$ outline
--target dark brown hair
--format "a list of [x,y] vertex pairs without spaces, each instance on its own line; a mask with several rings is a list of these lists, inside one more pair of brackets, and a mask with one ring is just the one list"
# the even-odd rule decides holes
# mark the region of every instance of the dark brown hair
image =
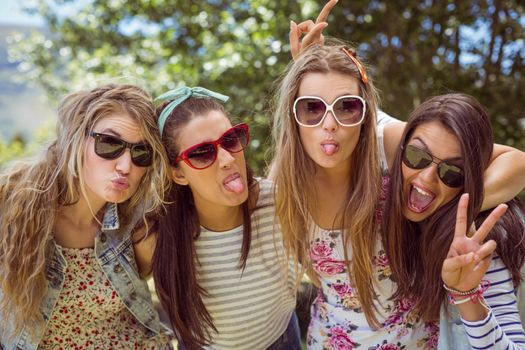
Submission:
[[[170,319],[171,324],[179,341],[189,350],[201,348],[212,342],[212,331],[216,332],[213,320],[203,301],[206,291],[198,284],[196,264],[198,264],[194,242],[200,233],[200,225],[191,190],[188,186],[182,186],[174,183],[166,197],[167,204],[164,212],[158,220],[158,232],[155,250],[153,258],[153,275],[158,296]],[[180,152],[179,141],[180,130],[191,120],[204,115],[211,111],[219,111],[227,115],[222,105],[211,98],[191,97],[174,109],[168,118],[164,126],[162,141],[167,152],[169,161],[172,167],[177,167],[175,160]],[[242,204],[243,214],[243,240],[239,268],[244,269],[249,252],[251,240],[251,223],[249,203],[252,203],[252,191],[254,187],[254,178],[248,168],[248,185],[249,191],[248,200]],[[168,102],[157,108],[157,117],[167,105]]]
[[[447,299],[442,285],[441,274],[442,265],[453,239],[457,207],[459,195],[441,207],[423,222],[418,223],[407,220],[403,215],[402,209],[406,199],[403,195],[403,177],[401,169],[401,147],[397,150],[391,172],[390,189],[383,217],[383,241],[397,289],[394,297],[409,297],[415,299],[417,308],[424,321],[438,320],[441,304]],[[417,127],[426,123],[436,121],[457,137],[464,162],[464,185],[460,193],[469,193],[467,221],[469,225],[477,218],[478,225],[490,211],[479,214],[484,196],[483,189],[483,177],[493,151],[493,136],[490,120],[483,108],[473,97],[463,94],[448,94],[431,98],[419,106],[410,116],[401,139],[402,147],[406,144]],[[503,262],[510,271],[516,284],[520,281],[519,267],[523,264],[525,257],[525,240],[522,239],[524,223],[523,208],[516,199],[509,203],[509,209],[487,238],[497,241],[497,251]]]

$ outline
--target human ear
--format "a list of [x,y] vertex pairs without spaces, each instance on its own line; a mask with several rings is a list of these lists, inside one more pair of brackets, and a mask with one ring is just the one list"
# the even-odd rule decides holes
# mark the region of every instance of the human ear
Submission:
[[180,185],[188,185],[188,181],[185,176],[181,168],[179,167],[173,167],[171,171],[172,178],[174,182]]

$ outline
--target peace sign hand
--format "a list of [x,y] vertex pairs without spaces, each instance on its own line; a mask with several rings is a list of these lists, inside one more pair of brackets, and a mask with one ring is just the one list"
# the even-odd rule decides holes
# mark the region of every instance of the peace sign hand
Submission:
[[[304,21],[298,24],[292,21],[290,23],[290,28],[289,37],[292,57],[295,61],[296,57],[309,46],[316,43],[324,44],[324,37],[322,34],[323,29],[329,25],[326,20],[333,7],[337,4],[338,0],[330,0],[325,5],[318,16],[315,23],[311,20]],[[301,37],[304,33],[305,35],[301,42]]]
[[483,243],[486,237],[500,217],[504,214],[507,208],[507,204],[501,204],[497,206],[485,220],[477,231],[474,225],[470,228],[469,236],[467,236],[467,207],[469,198],[467,194],[463,194],[459,201],[456,219],[456,224],[454,238],[442,267],[442,279],[445,285],[459,291],[466,291],[474,289],[480,284],[481,280],[490,266],[492,252],[496,249],[496,243],[493,239]]

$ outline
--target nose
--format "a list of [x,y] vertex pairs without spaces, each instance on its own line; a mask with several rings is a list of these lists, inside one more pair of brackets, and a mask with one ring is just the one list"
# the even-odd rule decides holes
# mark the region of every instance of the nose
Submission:
[[338,123],[333,114],[331,111],[328,111],[327,114],[324,119],[322,125],[323,129],[330,132],[334,132],[338,127]]
[[119,173],[124,174],[128,174],[130,171],[132,166],[131,153],[129,149],[125,149],[125,150],[122,155],[119,156],[116,161],[116,169]]
[[425,181],[427,183],[434,183],[438,181],[437,170],[437,165],[434,163],[430,163],[432,164],[425,168],[420,170],[419,177]]
[[220,146],[218,146],[217,153],[218,151],[217,158],[218,162],[221,169],[229,169],[234,162],[235,158],[232,153],[231,153]]

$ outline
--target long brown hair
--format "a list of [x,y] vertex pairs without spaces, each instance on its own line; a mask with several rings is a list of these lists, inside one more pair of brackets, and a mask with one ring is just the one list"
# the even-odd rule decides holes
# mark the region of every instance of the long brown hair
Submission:
[[[359,83],[359,93],[366,100],[367,108],[358,143],[351,158],[351,175],[348,180],[350,190],[347,196],[343,210],[343,231],[342,235],[349,277],[356,288],[365,315],[370,325],[377,325],[377,319],[373,310],[374,288],[372,261],[373,251],[376,239],[375,233],[378,226],[375,219],[375,213],[380,191],[381,177],[376,140],[376,113],[378,102],[377,93],[371,80],[366,84],[362,83],[360,73],[356,66],[342,49],[347,46],[341,42],[333,40],[325,45],[313,45],[306,50],[288,67],[279,87],[273,123],[273,135],[275,147],[272,171],[276,186],[276,208],[282,228],[284,243],[288,253],[316,279],[309,268],[309,233],[312,228],[309,212],[315,207],[316,199],[315,189],[311,185],[311,179],[315,171],[315,164],[305,151],[300,140],[298,127],[293,117],[292,108],[303,78],[306,74],[314,72],[321,73],[338,72],[357,79]],[[348,247],[352,247],[353,255],[351,265],[347,255]],[[349,50],[355,55],[355,51]]]
[[[392,275],[397,284],[396,297],[415,298],[417,310],[425,321],[433,321],[439,317],[439,310],[446,298],[441,279],[441,268],[453,239],[457,207],[459,195],[441,207],[422,223],[412,222],[403,217],[403,206],[407,199],[403,197],[403,178],[401,168],[402,147],[397,150],[391,172],[390,188],[383,217],[383,240],[392,271]],[[469,193],[467,223],[471,223],[477,218],[478,225],[482,217],[486,217],[488,212],[478,216],[483,200],[483,174],[489,163],[493,148],[493,136],[490,120],[483,108],[473,97],[463,94],[447,94],[429,99],[414,110],[409,119],[401,140],[401,146],[406,145],[417,126],[436,120],[446,129],[457,137],[464,162],[464,184],[461,193]],[[520,281],[519,268],[525,260],[525,241],[522,237],[524,224],[523,209],[517,201],[510,201],[508,211],[489,235],[489,239],[495,239],[498,246],[497,250],[504,263],[511,270],[515,284]]]
[[[200,225],[191,190],[188,186],[183,186],[173,183],[171,189],[167,194],[165,211],[158,221],[158,232],[155,250],[153,258],[153,274],[157,293],[164,308],[169,315],[171,324],[179,340],[189,350],[200,348],[212,343],[212,332],[216,332],[213,320],[203,301],[206,291],[198,284],[196,264],[199,264],[194,242],[200,233]],[[172,167],[177,167],[176,159],[181,151],[179,146],[180,130],[190,121],[211,111],[219,111],[227,115],[222,105],[211,98],[191,97],[173,110],[165,123],[162,140],[168,155],[169,161]],[[242,204],[243,216],[243,238],[239,268],[244,269],[249,252],[251,241],[251,216],[250,204],[254,195],[255,182],[251,172],[247,169],[249,194],[248,199]],[[158,116],[169,102],[156,109]]]
[[[110,84],[87,91],[83,91],[67,95],[59,104],[56,137],[36,159],[15,164],[11,169],[5,171],[0,177],[0,280],[3,296],[0,306],[1,312],[0,319],[7,320],[13,317],[15,334],[20,332],[23,326],[35,322],[43,322],[40,305],[45,294],[47,285],[45,266],[50,247],[55,220],[61,207],[76,203],[85,191],[81,170],[84,166],[84,153],[87,142],[88,132],[98,120],[112,113],[124,113],[137,122],[145,139],[154,149],[154,161],[143,177],[136,193],[128,200],[118,206],[120,218],[125,222],[144,199],[149,198],[145,212],[154,211],[162,202],[163,194],[168,183],[166,157],[158,135],[153,103],[150,96],[141,88],[130,85],[116,85]],[[0,321],[0,328],[5,326]]]

